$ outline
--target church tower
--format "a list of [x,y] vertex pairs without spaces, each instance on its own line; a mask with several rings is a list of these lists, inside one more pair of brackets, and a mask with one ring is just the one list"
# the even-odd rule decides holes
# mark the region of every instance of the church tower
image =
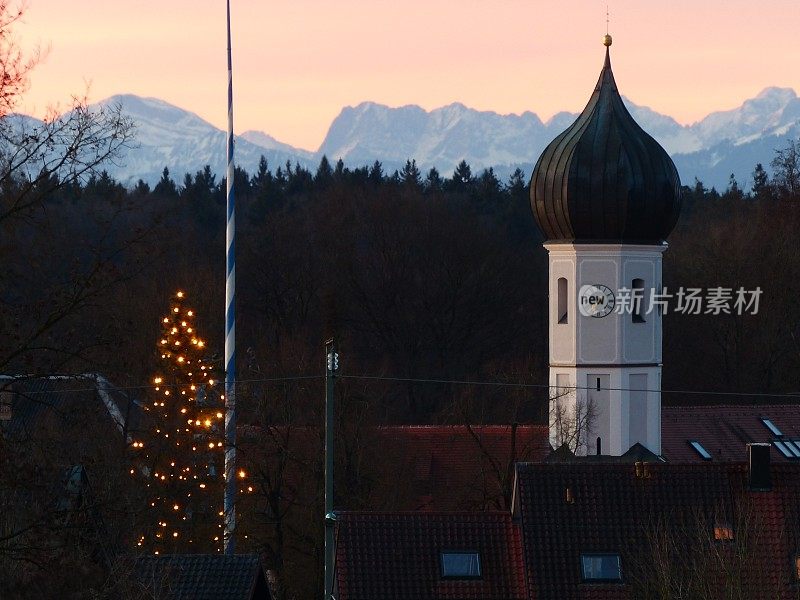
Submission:
[[566,443],[578,454],[622,455],[637,441],[656,454],[661,454],[662,315],[659,305],[650,301],[662,288],[662,255],[667,248],[665,239],[675,225],[680,211],[680,181],[676,168],[665,150],[635,122],[621,100],[612,72],[610,58],[611,36],[604,36],[605,61],[595,90],[578,119],[545,148],[534,169],[530,190],[531,204],[535,219],[546,238],[545,247],[549,255],[550,442],[556,448]]

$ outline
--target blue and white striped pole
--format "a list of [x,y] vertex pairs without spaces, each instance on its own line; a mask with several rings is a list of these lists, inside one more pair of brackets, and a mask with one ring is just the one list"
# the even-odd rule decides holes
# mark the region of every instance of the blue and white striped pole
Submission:
[[235,508],[236,488],[236,416],[235,393],[235,226],[233,109],[230,13],[230,0],[227,0],[227,56],[228,78],[228,125],[227,148],[227,218],[226,241],[226,309],[225,316],[226,324],[225,347],[225,451],[224,534],[224,553],[230,555],[235,553],[235,541],[234,537],[236,522]]

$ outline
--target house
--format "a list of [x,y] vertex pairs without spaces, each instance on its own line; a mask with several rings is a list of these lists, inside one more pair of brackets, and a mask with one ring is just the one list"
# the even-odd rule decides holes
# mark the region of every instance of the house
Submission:
[[508,511],[494,512],[383,512],[377,513],[343,512],[337,516],[336,583],[335,598],[343,600],[376,600],[383,598],[402,600],[419,600],[431,598],[498,600],[520,600],[528,598],[525,579],[521,529]]
[[105,580],[114,555],[120,544],[119,531],[103,515],[123,508],[127,500],[125,424],[125,397],[101,377],[96,375],[18,378],[5,376],[0,379],[0,507],[4,542],[0,556],[4,576],[0,582],[0,597],[48,597],[75,592],[81,588],[81,579],[74,576],[81,572],[85,582]]
[[765,405],[734,405],[663,407],[662,412],[662,453],[665,459],[671,462],[736,462],[741,460],[742,448],[748,443],[771,442],[771,457],[774,462],[792,462],[800,460],[800,408],[797,404]]
[[768,460],[746,464],[599,463],[590,456],[573,462],[517,464],[513,508],[506,512],[345,512],[337,515],[336,586],[334,597],[340,600],[485,598],[568,599],[674,598],[679,596],[713,598],[726,594],[743,598],[796,598],[800,555],[800,464],[793,463],[770,464]]
[[254,555],[185,555],[140,556],[134,565],[134,578],[151,597],[166,600],[269,600],[270,596],[266,578],[258,557]]
[[615,82],[610,59],[611,36],[604,36],[605,59],[597,85],[581,115],[541,154],[531,178],[531,206],[549,255],[550,446],[556,450],[538,462],[517,461],[508,512],[345,512],[337,514],[333,596],[338,600],[373,599],[525,598],[532,600],[675,598],[796,598],[800,590],[800,423],[796,406],[661,408],[662,311],[654,304],[660,290],[665,240],[678,219],[681,204],[679,176],[668,154],[634,120],[625,107]]

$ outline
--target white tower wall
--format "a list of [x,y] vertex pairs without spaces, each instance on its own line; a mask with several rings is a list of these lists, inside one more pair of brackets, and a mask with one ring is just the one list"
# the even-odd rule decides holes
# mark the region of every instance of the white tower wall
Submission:
[[[549,321],[551,412],[550,442],[556,448],[566,441],[580,454],[596,454],[599,438],[601,454],[622,455],[637,441],[658,455],[661,450],[660,427],[660,402],[662,347],[662,316],[658,309],[649,310],[651,290],[660,290],[662,286],[661,257],[667,245],[597,244],[545,243],[549,256]],[[642,312],[636,317],[628,312],[620,314],[615,310],[600,318],[580,314],[579,293],[583,285],[601,285],[613,290],[618,306],[621,300],[618,290],[632,288],[635,282],[643,288]],[[559,285],[559,279],[566,279],[566,299],[563,280]]]

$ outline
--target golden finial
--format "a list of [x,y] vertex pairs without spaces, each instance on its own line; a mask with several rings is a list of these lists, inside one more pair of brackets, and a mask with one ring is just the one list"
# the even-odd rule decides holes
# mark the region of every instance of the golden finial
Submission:
[[612,44],[612,38],[609,33],[609,27],[610,15],[607,3],[606,18],[606,33],[603,37],[603,45],[609,48]]

